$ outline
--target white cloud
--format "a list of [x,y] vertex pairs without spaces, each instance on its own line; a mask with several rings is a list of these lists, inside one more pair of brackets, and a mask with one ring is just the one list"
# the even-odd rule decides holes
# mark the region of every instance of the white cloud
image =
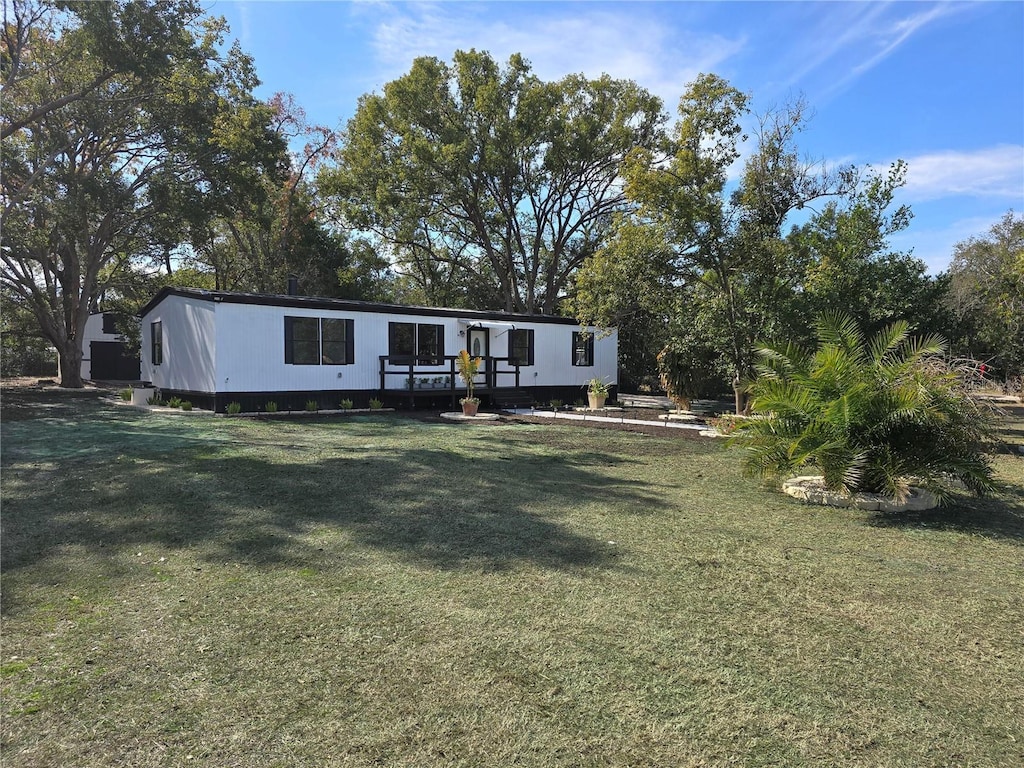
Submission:
[[240,21],[240,28],[238,31],[239,42],[244,50],[250,50],[252,42],[252,33],[251,12],[250,3],[245,0],[240,0],[237,5]]
[[792,51],[793,57],[802,61],[783,86],[792,87],[800,83],[810,74],[852,46],[859,46],[868,38],[886,9],[886,4],[879,2],[871,5],[862,11],[862,6],[843,4],[808,6],[817,12],[826,9],[826,15],[804,38],[809,43]]
[[968,196],[992,198],[1006,198],[1011,204],[1020,205],[1024,200],[1024,145],[1005,144],[971,151],[949,150],[918,155],[907,159],[907,182],[903,192],[914,202],[954,196]]
[[[969,4],[938,3],[934,4],[877,2],[873,3],[833,3],[808,5],[819,18],[803,38],[804,44],[795,46],[789,57],[792,62],[799,62],[782,87],[803,86],[812,75],[828,81],[817,89],[816,101],[820,102],[839,93],[894,53],[918,31],[940,19],[966,10]],[[909,15],[902,15],[908,7],[915,10]]]
[[[926,153],[908,158],[906,184],[898,193],[898,202],[910,204],[915,216],[908,229],[891,237],[890,244],[895,250],[912,250],[915,257],[925,262],[930,273],[936,274],[948,268],[955,245],[972,236],[983,234],[1009,209],[1024,210],[1024,145],[1003,144],[969,151],[946,150]],[[884,172],[890,164],[872,164],[875,171]]]
[[499,62],[518,52],[530,61],[537,76],[549,81],[576,72],[593,78],[605,73],[617,78],[631,79],[662,98],[667,111],[672,115],[687,84],[702,72],[713,71],[743,48],[746,40],[714,34],[691,33],[669,24],[657,15],[632,7],[622,10],[617,7],[585,4],[552,6],[541,3],[515,5],[515,20],[500,17],[512,6],[467,4],[391,6],[386,19],[377,25],[373,44],[382,69],[382,84],[407,72],[414,57],[428,54],[449,62],[456,49],[488,50]]
[[918,30],[933,21],[954,12],[955,7],[948,4],[943,4],[935,6],[924,12],[895,22],[875,31],[876,41],[882,45],[882,49],[873,55],[867,60],[854,68],[852,75],[859,76],[873,67],[891,54]]

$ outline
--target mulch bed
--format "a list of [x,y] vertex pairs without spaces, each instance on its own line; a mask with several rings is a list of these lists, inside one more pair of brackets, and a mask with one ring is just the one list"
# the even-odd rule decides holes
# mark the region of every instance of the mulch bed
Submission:
[[[667,411],[651,408],[629,408],[622,411],[617,411],[606,414],[609,418],[621,418],[651,422],[648,424],[635,424],[586,420],[555,419],[548,417],[505,414],[498,420],[478,423],[497,426],[512,424],[533,424],[579,426],[690,440],[710,440],[703,437],[695,430],[665,427],[659,417]],[[117,397],[117,388],[89,385],[81,390],[62,390],[55,382],[37,377],[26,377],[15,379],[4,379],[2,383],[6,396],[20,391],[23,395],[33,391],[52,390],[70,398],[81,397],[95,397],[98,391],[112,397]],[[394,415],[430,423],[453,423],[441,418],[439,412],[434,410],[396,410]]]
[[[666,427],[658,417],[666,412],[656,409],[628,409],[621,412],[610,413],[607,417],[643,420],[650,424],[637,424],[588,420],[573,420],[521,414],[502,414],[501,419],[490,422],[480,422],[474,425],[488,425],[497,426],[513,424],[534,424],[583,427],[630,432],[655,436],[694,440],[709,440],[714,438],[701,437],[697,430]],[[452,423],[441,418],[438,412],[430,410],[399,410],[395,415],[430,423]]]

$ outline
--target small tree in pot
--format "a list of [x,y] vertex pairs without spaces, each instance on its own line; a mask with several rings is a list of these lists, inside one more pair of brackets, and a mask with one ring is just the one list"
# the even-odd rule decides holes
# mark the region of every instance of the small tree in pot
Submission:
[[464,416],[476,416],[479,405],[479,398],[474,396],[474,378],[479,372],[482,362],[480,357],[472,358],[466,349],[460,351],[456,363],[459,374],[467,386],[467,396],[460,400]]

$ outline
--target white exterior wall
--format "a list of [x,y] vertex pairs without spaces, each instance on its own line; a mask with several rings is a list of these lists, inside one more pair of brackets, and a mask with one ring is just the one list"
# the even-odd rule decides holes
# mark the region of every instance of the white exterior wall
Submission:
[[521,369],[520,386],[562,386],[577,385],[581,387],[593,378],[600,378],[609,386],[617,384],[617,331],[603,338],[592,328],[588,329],[594,336],[594,366],[573,366],[573,333],[581,331],[578,325],[519,324],[515,327],[532,327],[536,329],[534,334],[535,352],[535,366]]
[[82,336],[82,377],[86,380],[92,380],[91,359],[91,345],[92,341],[111,342],[123,341],[122,335],[116,334],[103,334],[103,313],[89,315]]
[[[177,296],[169,296],[141,319],[141,376],[143,381],[150,381],[156,388],[197,392],[214,392],[216,372],[215,323],[215,304],[209,301]],[[152,322],[162,321],[163,349],[162,365],[154,365],[151,359],[151,336]]]
[[[467,343],[458,333],[467,329],[466,320],[422,314],[396,314],[259,305],[221,302],[216,304],[216,391],[249,392],[343,390],[376,390],[380,387],[379,356],[388,353],[389,321],[444,325],[444,353],[455,356]],[[595,376],[613,385],[617,382],[617,334],[595,339],[594,367],[572,367],[572,334],[580,327],[566,324],[514,322],[516,328],[534,330],[535,365],[520,368],[520,387],[582,385]],[[294,365],[284,363],[284,316],[353,319],[355,363],[350,365]],[[490,354],[494,357],[507,357],[509,336],[506,328],[490,328]],[[416,366],[416,377],[447,375],[451,369],[447,361],[442,366]],[[400,389],[404,386],[402,375],[394,374],[388,377],[388,389]],[[498,386],[512,386],[515,380],[511,375],[498,378]],[[168,297],[160,307],[180,298]]]
[[[217,391],[252,392],[340,390],[366,390],[379,388],[378,355],[387,352],[387,324],[380,315],[370,313],[217,302]],[[341,319],[354,319],[354,365],[297,365],[285,363],[284,338],[284,316]]]
[[[388,353],[389,322],[400,322],[444,325],[444,355],[455,355],[467,345],[465,333],[474,318],[440,317],[428,314],[400,314],[277,306],[216,301],[169,295],[142,319],[142,378],[163,389],[199,392],[263,392],[349,390],[376,391],[380,386],[380,356]],[[534,365],[520,367],[520,387],[580,386],[596,376],[610,385],[617,384],[617,333],[594,337],[594,366],[573,367],[572,333],[580,331],[579,325],[511,320],[507,323],[483,320],[498,327],[489,327],[491,357],[508,357],[510,327],[534,330]],[[284,320],[286,316],[353,320],[354,365],[297,365],[284,363]],[[159,319],[163,325],[163,364],[151,364],[151,323]],[[449,375],[450,362],[434,367],[416,365],[416,377]],[[395,373],[388,377],[387,389],[404,389],[404,375]],[[498,376],[497,385],[511,387],[516,383],[512,375]],[[512,369],[505,363],[499,363],[499,370]]]

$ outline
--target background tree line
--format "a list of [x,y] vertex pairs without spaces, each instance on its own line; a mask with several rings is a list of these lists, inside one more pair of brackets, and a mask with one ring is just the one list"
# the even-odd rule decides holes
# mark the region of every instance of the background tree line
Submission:
[[5,4],[2,42],[2,288],[5,373],[25,364],[33,333],[58,349],[64,386],[80,386],[80,336],[86,317],[97,309],[133,311],[165,284],[279,293],[292,273],[310,295],[577,316],[581,322],[619,328],[623,386],[656,385],[664,375],[684,395],[718,394],[751,376],[756,341],[810,341],[814,316],[839,306],[870,331],[904,318],[922,332],[939,331],[1007,375],[1021,375],[1022,359],[1022,219],[1010,213],[987,234],[959,245],[949,273],[931,278],[920,261],[889,248],[888,237],[908,227],[912,212],[893,202],[907,169],[832,168],[801,155],[797,141],[809,111],[800,101],[758,115],[747,96],[716,75],[701,75],[683,94],[673,126],[658,99],[633,81],[572,75],[545,83],[518,54],[502,65],[485,52],[457,51],[451,62],[419,57],[406,75],[363,97],[344,131],[313,125],[286,93],[259,101],[254,63],[237,45],[226,45],[227,28],[191,0],[81,3],[16,0]]

